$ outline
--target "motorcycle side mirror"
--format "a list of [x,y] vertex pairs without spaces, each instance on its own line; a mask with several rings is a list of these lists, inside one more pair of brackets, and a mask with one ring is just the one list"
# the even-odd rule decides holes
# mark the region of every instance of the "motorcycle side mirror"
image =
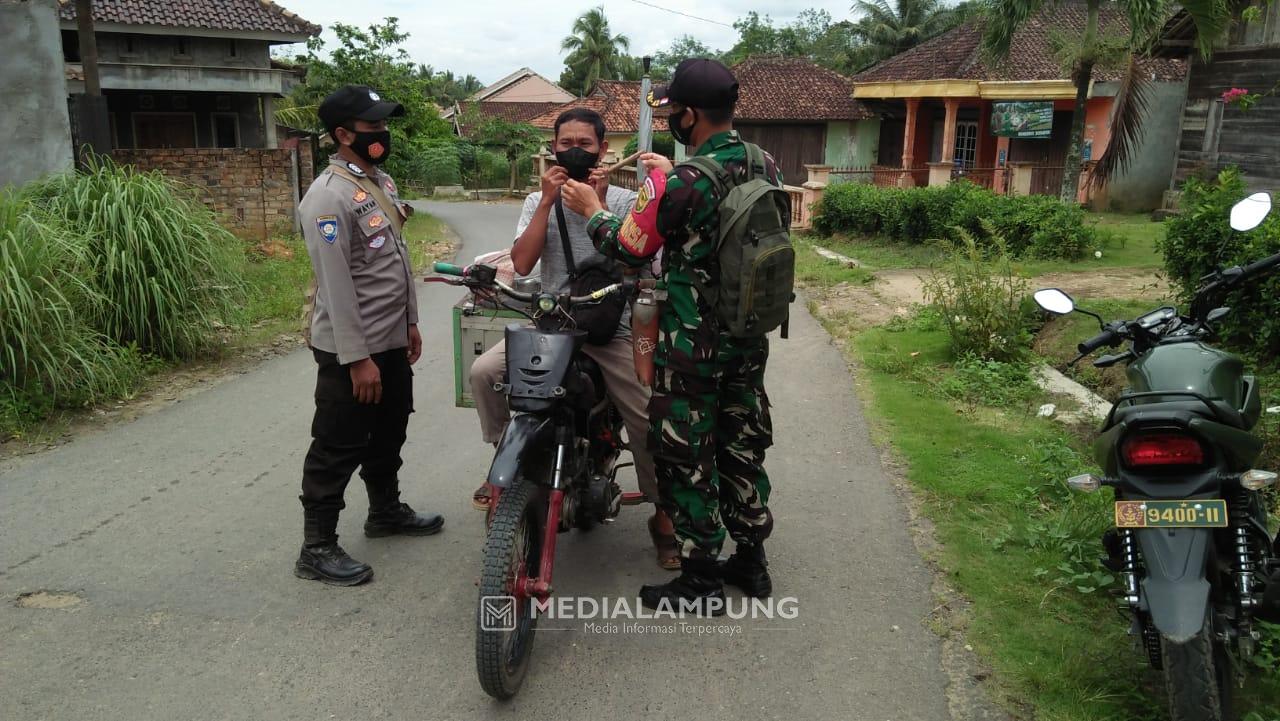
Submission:
[[1251,195],[1240,201],[1232,207],[1230,215],[1230,225],[1232,229],[1243,232],[1251,230],[1259,226],[1271,211],[1272,205],[1271,196],[1265,192],[1259,192]]
[[1210,323],[1215,323],[1229,314],[1231,308],[1224,307],[1220,307],[1210,311],[1206,317],[1206,321]]
[[1050,288],[1038,290],[1033,294],[1033,299],[1039,307],[1048,312],[1060,315],[1068,314],[1075,310],[1074,300],[1060,289]]

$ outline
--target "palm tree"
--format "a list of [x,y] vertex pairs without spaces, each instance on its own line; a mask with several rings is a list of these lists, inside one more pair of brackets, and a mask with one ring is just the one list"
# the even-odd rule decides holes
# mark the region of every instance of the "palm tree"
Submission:
[[862,15],[853,27],[853,34],[865,43],[865,51],[875,61],[883,60],[944,32],[954,26],[953,11],[943,6],[939,0],[894,0],[892,7],[888,0],[860,0],[850,9]]
[[[1105,156],[1099,162],[1101,178],[1126,166],[1137,145],[1140,135],[1137,130],[1145,111],[1144,82],[1138,70],[1138,58],[1148,52],[1173,9],[1171,0],[1085,0],[1086,22],[1079,38],[1063,38],[1062,59],[1068,64],[1076,90],[1074,113],[1060,196],[1064,202],[1075,202],[1082,161],[1081,150],[1088,92],[1095,67],[1128,65],[1113,112],[1113,135]],[[997,60],[1007,57],[1016,31],[1028,20],[1046,6],[1053,7],[1059,3],[1055,0],[990,0],[984,48]],[[1198,47],[1204,58],[1208,57],[1215,39],[1221,35],[1230,22],[1230,0],[1179,0],[1196,26]],[[1122,47],[1116,47],[1115,38],[1102,36],[1099,31],[1099,14],[1104,3],[1113,6],[1128,19],[1130,33]]]
[[585,69],[582,93],[586,92],[602,77],[616,77],[619,58],[625,57],[630,47],[630,40],[624,35],[612,35],[603,7],[597,7],[578,17],[572,26],[571,33],[562,40],[561,47],[570,54],[566,61]]

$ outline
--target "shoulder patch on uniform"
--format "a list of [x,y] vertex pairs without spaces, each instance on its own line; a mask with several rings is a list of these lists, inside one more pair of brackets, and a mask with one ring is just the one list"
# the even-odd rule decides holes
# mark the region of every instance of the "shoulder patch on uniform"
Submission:
[[355,192],[352,197],[353,202],[360,203],[364,203],[368,197],[367,191],[358,188]]
[[385,219],[381,213],[377,213],[370,216],[366,221],[367,225],[370,229],[376,229],[384,225]]
[[393,180],[389,177],[387,177],[384,183],[384,187],[389,193],[396,194],[397,190],[396,186]]
[[317,217],[316,221],[318,229],[322,237],[326,242],[331,244],[335,242],[338,236],[338,220],[336,215],[323,215]]
[[359,166],[352,162],[346,162],[346,168],[351,172],[358,177],[365,177],[365,173]]
[[385,246],[386,239],[385,235],[378,235],[369,241],[369,247],[372,249],[380,249]]

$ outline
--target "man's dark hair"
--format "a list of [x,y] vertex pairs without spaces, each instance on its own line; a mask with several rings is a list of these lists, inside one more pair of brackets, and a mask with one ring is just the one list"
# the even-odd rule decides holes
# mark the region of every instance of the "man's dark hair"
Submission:
[[554,135],[558,137],[560,127],[566,122],[582,122],[592,125],[598,140],[603,142],[606,134],[606,127],[602,116],[597,112],[588,108],[579,107],[568,110],[560,114],[554,124]]

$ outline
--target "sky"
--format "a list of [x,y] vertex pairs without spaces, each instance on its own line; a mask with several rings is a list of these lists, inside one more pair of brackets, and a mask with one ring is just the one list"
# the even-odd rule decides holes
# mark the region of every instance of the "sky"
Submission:
[[[404,46],[414,61],[460,75],[473,74],[487,85],[525,66],[555,81],[565,67],[559,41],[568,34],[575,18],[592,7],[603,6],[613,32],[627,35],[631,41],[631,54],[640,56],[666,49],[676,37],[688,33],[715,49],[729,49],[738,39],[731,23],[751,11],[772,17],[776,25],[786,25],[804,8],[826,9],[835,20],[850,19],[852,0],[738,0],[700,0],[696,3],[677,0],[588,0],[584,2],[519,2],[511,0],[355,0],[274,0],[278,4],[312,22],[327,27],[336,22],[365,27],[390,16],[399,18],[400,27],[410,35]],[[712,22],[683,17],[651,5],[696,15]],[[330,46],[334,37],[327,30],[323,36]]]

